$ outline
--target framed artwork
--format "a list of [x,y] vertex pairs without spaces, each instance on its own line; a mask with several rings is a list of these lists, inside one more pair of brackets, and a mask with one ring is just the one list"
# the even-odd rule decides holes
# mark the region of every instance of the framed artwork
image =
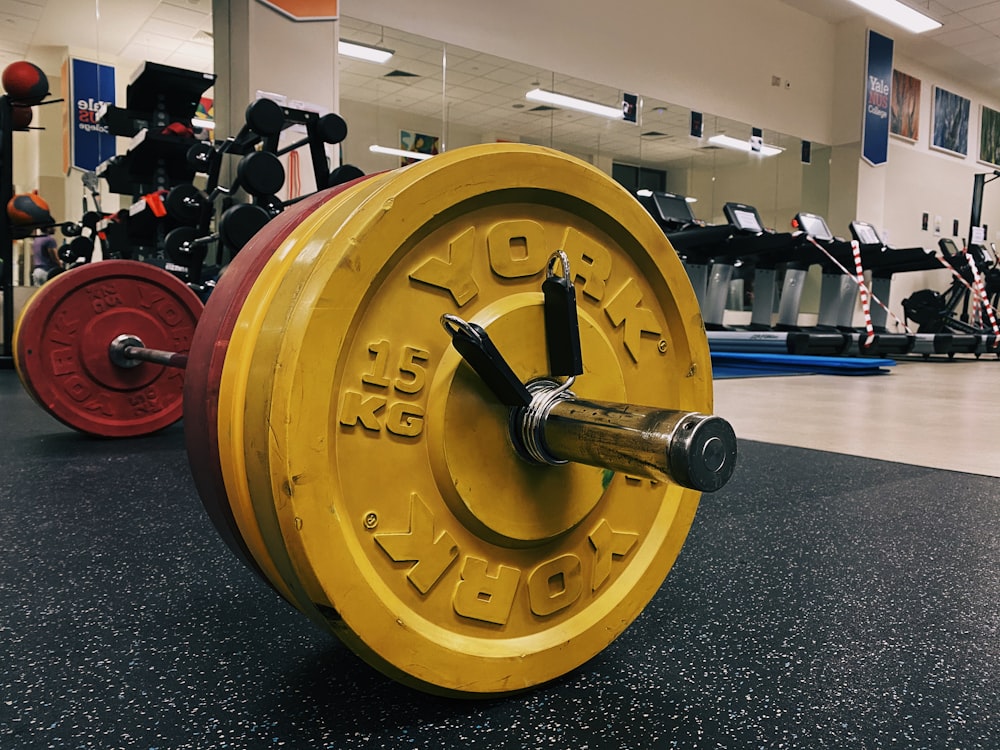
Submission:
[[914,142],[919,139],[919,115],[921,88],[921,81],[914,77],[893,69],[892,96],[890,111],[890,133],[901,138]]
[[1000,112],[984,105],[981,107],[980,128],[980,144],[979,161],[995,167],[1000,167]]
[[933,92],[931,148],[965,157],[968,152],[968,134],[970,110],[970,100],[940,87],[934,86]]
[[[407,151],[411,151],[419,153],[435,155],[439,153],[439,137],[404,130],[400,130],[400,148]],[[417,160],[403,157],[400,164],[404,166]]]

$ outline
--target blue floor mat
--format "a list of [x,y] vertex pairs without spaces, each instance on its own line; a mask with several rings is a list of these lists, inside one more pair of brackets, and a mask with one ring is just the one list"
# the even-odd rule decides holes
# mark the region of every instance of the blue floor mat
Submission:
[[749,377],[799,375],[814,374],[857,375],[888,374],[886,368],[894,366],[896,361],[889,359],[854,357],[831,357],[799,355],[723,352],[712,352],[713,379]]

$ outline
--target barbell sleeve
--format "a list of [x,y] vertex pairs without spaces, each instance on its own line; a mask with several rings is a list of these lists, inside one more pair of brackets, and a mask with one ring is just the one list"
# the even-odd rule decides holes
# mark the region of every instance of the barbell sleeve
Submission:
[[127,334],[122,334],[113,339],[109,346],[109,357],[113,364],[119,367],[128,368],[135,367],[145,362],[178,368],[186,367],[188,358],[187,354],[147,348],[139,337]]
[[545,398],[557,389],[534,389],[533,406],[511,411],[511,437],[519,454],[532,462],[554,464],[576,462],[600,467],[634,476],[671,481],[682,486],[705,492],[717,491],[729,481],[735,468],[737,455],[737,440],[731,425],[721,417],[699,413],[628,404],[600,402],[578,399],[566,390],[557,398]]

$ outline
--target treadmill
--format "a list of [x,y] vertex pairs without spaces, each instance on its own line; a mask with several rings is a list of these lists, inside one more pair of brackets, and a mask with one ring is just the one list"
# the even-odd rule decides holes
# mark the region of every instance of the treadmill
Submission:
[[[897,273],[938,270],[943,266],[933,251],[922,247],[898,248],[887,245],[872,224],[857,220],[850,223],[850,231],[855,240],[859,242],[863,267],[871,272],[873,293],[888,304],[891,292],[892,278]],[[976,353],[980,348],[981,342],[975,334],[941,330],[932,332],[929,327],[913,335],[913,346],[910,353],[926,356],[934,354]],[[886,329],[887,312],[876,305],[871,311],[873,325],[877,331]],[[909,317],[905,312],[906,304],[904,300],[904,316]]]
[[724,243],[732,235],[732,228],[727,225],[707,225],[695,218],[690,203],[685,196],[663,191],[637,191],[636,197],[665,233],[684,265],[695,292],[700,308],[705,308],[712,248]]
[[[853,322],[859,291],[855,273],[855,263],[853,247],[850,241],[835,237],[823,217],[815,213],[799,212],[793,220],[793,225],[798,227],[817,244],[808,243],[807,250],[812,252],[822,271],[821,298],[817,326],[820,330],[838,330],[848,335],[850,340],[849,353],[856,356],[887,356],[908,354],[913,348],[916,340],[910,334],[890,332],[885,326],[886,312],[876,304],[870,309],[875,339],[866,347],[867,330],[855,327]],[[822,247],[833,259],[818,249],[816,245]],[[875,310],[882,314],[876,322]]]
[[[803,329],[796,326],[801,298],[802,286],[808,266],[798,267],[797,260],[802,255],[803,241],[800,234],[767,232],[756,208],[747,204],[730,202],[723,205],[724,214],[735,231],[724,247],[718,249],[711,276],[711,283],[716,285],[716,295],[707,294],[707,302],[711,306],[703,310],[710,347],[715,351],[824,356],[837,356],[845,353],[849,339],[844,333],[834,330]],[[733,265],[736,259],[753,266],[754,294],[750,327],[742,329],[721,326],[726,299],[718,288],[723,280],[728,287],[729,277],[724,274],[724,265]],[[771,324],[776,288],[776,278],[779,267],[785,267],[785,276],[776,326]]]
[[[754,297],[749,330],[770,330],[772,326],[772,316],[776,291],[776,279],[779,266],[784,266],[786,270],[798,254],[799,240],[796,234],[771,232],[765,229],[758,211],[755,207],[743,203],[727,202],[723,207],[724,214],[731,225],[739,230],[740,235],[732,240],[729,250],[753,271]],[[797,321],[798,305],[792,316],[790,310],[782,311],[779,303],[778,319],[780,324],[784,316],[789,316],[792,329]],[[721,323],[723,308],[711,311],[711,320]]]
[[[753,270],[755,260],[779,250],[787,254],[795,244],[792,235],[765,231],[756,208],[736,203],[726,203],[723,209],[727,219],[727,224],[710,225],[695,218],[690,203],[686,197],[667,191],[637,191],[636,197],[665,233],[684,265],[697,297],[706,329],[723,329],[723,318],[731,280],[738,269]],[[755,328],[770,330],[770,308],[767,308],[765,322]],[[773,284],[765,295],[773,299]],[[762,315],[755,304],[755,315]],[[760,283],[755,274],[754,284]]]

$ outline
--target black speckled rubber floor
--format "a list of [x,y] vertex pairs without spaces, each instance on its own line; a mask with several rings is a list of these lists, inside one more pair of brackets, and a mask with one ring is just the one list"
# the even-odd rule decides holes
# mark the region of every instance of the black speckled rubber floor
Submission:
[[703,498],[691,535],[664,586],[633,626],[594,660],[559,681],[520,696],[483,702],[433,698],[390,682],[282,602],[229,552],[204,516],[188,470],[180,425],[140,441],[98,441],[76,435],[42,413],[21,390],[13,371],[0,371],[0,748],[134,748],[166,750],[341,748],[929,748],[1000,748],[1000,487],[995,479],[750,442],[741,443],[741,465],[729,486]]

